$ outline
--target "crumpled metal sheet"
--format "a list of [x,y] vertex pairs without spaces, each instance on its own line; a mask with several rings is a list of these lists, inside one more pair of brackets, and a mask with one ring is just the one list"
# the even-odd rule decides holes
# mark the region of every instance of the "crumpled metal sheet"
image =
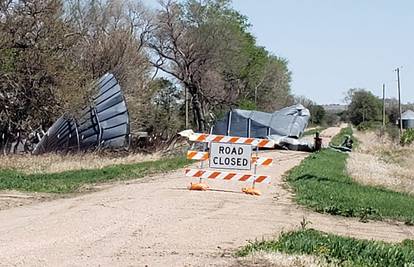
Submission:
[[247,137],[262,138],[268,138],[271,136],[280,136],[294,138],[300,138],[307,127],[311,112],[302,105],[298,104],[293,106],[287,107],[272,113],[268,113],[256,111],[236,109],[227,113],[224,119],[220,120],[213,126],[212,133],[222,135]]
[[33,154],[40,154],[49,152],[66,151],[79,151],[91,149],[110,148],[121,148],[129,145],[130,129],[130,121],[127,106],[120,86],[115,77],[111,74],[105,74],[95,85],[98,89],[98,94],[91,99],[92,104],[83,110],[79,119],[76,119],[66,113],[54,123],[33,150]]

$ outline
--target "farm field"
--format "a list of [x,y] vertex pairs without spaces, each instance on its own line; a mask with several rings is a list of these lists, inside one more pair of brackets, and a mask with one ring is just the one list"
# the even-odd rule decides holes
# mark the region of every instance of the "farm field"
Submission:
[[[321,231],[359,238],[381,240],[391,242],[400,242],[408,238],[414,239],[414,229],[401,223],[374,222],[364,223],[355,218],[347,218],[316,213],[299,206],[294,202],[291,190],[287,188],[283,177],[284,173],[301,162],[309,153],[286,151],[270,151],[262,154],[273,158],[277,161],[272,167],[265,169],[260,173],[272,175],[272,183],[270,187],[260,185],[263,195],[259,197],[251,197],[240,192],[241,184],[216,181],[208,183],[213,188],[219,188],[224,190],[197,192],[186,190],[191,178],[185,178],[182,169],[166,174],[160,174],[123,183],[116,183],[104,188],[100,191],[87,194],[8,209],[0,211],[0,261],[7,265],[58,265],[64,258],[67,265],[130,265],[173,266],[238,265],[238,260],[233,256],[239,247],[246,245],[249,240],[275,237],[283,231],[296,230],[304,218],[311,223],[311,227]],[[339,132],[341,128],[329,128],[323,132],[321,136],[333,136]]]

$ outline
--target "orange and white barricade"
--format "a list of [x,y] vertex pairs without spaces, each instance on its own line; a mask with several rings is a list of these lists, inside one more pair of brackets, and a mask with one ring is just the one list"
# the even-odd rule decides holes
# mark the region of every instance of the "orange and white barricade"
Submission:
[[[195,190],[206,190],[210,187],[201,180],[206,179],[243,182],[252,182],[252,187],[243,188],[242,191],[247,194],[258,195],[262,194],[254,187],[256,183],[270,184],[271,179],[268,175],[257,175],[257,166],[271,166],[273,162],[273,158],[261,157],[257,154],[260,147],[269,148],[273,148],[275,144],[272,140],[264,139],[229,136],[195,133],[191,129],[180,133],[183,136],[188,137],[190,141],[198,142],[202,142],[210,148],[210,152],[204,151],[197,151],[191,150],[187,152],[187,159],[196,160],[200,161],[200,169],[185,169],[185,176],[190,177],[199,178],[199,183],[190,185],[190,189]],[[223,171],[223,169],[227,169],[251,171],[253,167],[253,173],[242,173],[231,171]],[[211,170],[203,169],[205,161],[209,161],[209,165],[210,169],[220,169],[218,170]],[[256,153],[252,156],[252,149],[254,146]]]

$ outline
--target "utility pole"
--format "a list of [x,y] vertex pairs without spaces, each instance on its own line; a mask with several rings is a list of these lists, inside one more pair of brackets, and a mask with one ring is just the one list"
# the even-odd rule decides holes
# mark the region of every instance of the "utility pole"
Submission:
[[189,125],[188,110],[188,90],[186,86],[185,89],[185,129],[188,129]]
[[386,116],[385,111],[385,84],[383,84],[383,112],[382,116],[383,122],[383,128],[385,128],[386,121],[385,120],[385,114]]
[[403,130],[402,119],[402,115],[401,100],[401,96],[400,79],[400,68],[398,68],[396,69],[397,75],[398,91],[399,110],[399,121],[400,131],[400,135],[401,135]]

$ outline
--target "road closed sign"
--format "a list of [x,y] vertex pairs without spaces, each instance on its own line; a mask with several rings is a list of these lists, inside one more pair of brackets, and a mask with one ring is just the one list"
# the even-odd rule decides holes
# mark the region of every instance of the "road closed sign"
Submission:
[[210,162],[210,168],[228,169],[249,170],[251,169],[251,162],[252,146],[247,144],[221,143],[216,142],[212,142],[210,148],[210,156],[209,160]]

